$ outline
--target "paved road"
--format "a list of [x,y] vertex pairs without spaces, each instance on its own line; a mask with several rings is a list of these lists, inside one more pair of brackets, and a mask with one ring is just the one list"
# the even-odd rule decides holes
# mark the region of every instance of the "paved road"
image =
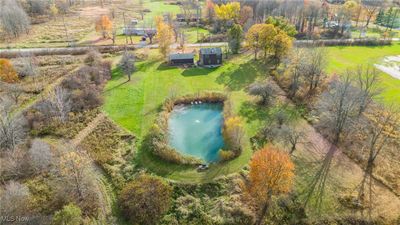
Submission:
[[[24,54],[43,55],[52,55],[75,54],[85,54],[88,49],[95,48],[102,52],[112,52],[124,50],[126,48],[130,49],[141,48],[151,48],[153,49],[158,48],[158,44],[147,45],[149,44],[142,44],[137,44],[132,45],[104,46],[93,46],[71,47],[43,48],[30,48],[8,49],[0,49],[0,58],[8,58],[19,57]],[[227,45],[227,42],[211,42],[209,43],[198,43],[186,44],[187,47],[222,47]],[[318,40],[319,43],[352,42],[358,39],[330,39],[328,40]],[[312,40],[295,40],[294,45],[306,45],[316,43]],[[392,38],[391,41],[400,41],[400,38]],[[177,48],[179,44],[174,44],[170,46],[173,48]]]

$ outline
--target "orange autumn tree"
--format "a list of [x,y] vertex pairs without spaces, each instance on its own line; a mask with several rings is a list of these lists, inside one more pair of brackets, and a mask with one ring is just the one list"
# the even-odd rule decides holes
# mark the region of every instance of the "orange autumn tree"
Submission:
[[104,38],[105,38],[109,37],[109,33],[112,29],[112,23],[108,16],[104,15],[103,15],[96,21],[96,25],[95,28],[97,32],[101,32],[103,37]]
[[261,224],[267,212],[273,195],[285,194],[289,192],[292,185],[294,174],[294,165],[287,153],[272,146],[266,146],[255,153],[252,158],[250,164],[250,169],[249,178],[250,184],[248,188],[248,192],[256,204],[260,211],[256,224],[259,225]]
[[14,83],[18,81],[19,80],[18,75],[16,71],[11,63],[8,59],[0,59],[0,81],[8,83]]

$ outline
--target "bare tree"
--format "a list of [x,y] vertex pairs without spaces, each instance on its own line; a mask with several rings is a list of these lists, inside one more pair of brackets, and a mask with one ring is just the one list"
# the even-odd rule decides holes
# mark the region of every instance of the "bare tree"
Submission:
[[11,113],[5,110],[2,112],[0,112],[0,149],[4,150],[5,149],[11,150],[13,149],[21,142],[25,139],[25,133],[23,127],[23,117],[19,115],[11,115]]
[[331,82],[329,89],[321,95],[321,98],[317,107],[320,113],[321,117],[321,123],[325,126],[332,131],[333,137],[333,143],[336,144],[340,141],[340,136],[345,129],[350,125],[351,119],[357,115],[357,110],[359,107],[359,103],[358,92],[356,88],[352,87],[351,77],[351,73],[346,73],[346,75],[342,76],[340,80],[336,80]]
[[359,99],[360,103],[358,112],[360,116],[366,109],[373,100],[373,98],[380,94],[380,90],[378,89],[379,77],[379,73],[376,69],[369,66],[365,68],[362,67],[364,66],[359,66],[355,72],[356,73],[357,81],[357,86],[360,90]]
[[155,37],[156,33],[151,27],[150,29],[146,29],[145,32],[146,36],[149,38],[150,42],[151,45],[153,42],[153,38]]
[[306,59],[307,58],[305,52],[302,48],[294,48],[289,55],[285,63],[286,68],[286,72],[289,76],[290,78],[289,91],[289,96],[287,97],[291,98],[295,97],[297,93],[301,86],[301,82],[302,82],[301,78],[304,72],[305,67],[304,63],[304,59]]
[[379,0],[373,1],[363,0],[362,3],[364,7],[366,10],[365,16],[366,18],[366,22],[365,26],[367,29],[369,24],[371,20],[371,19],[376,13],[380,6],[381,8],[384,3],[384,1]]
[[304,71],[304,77],[309,87],[309,92],[317,88],[321,81],[324,74],[324,71],[327,64],[327,56],[326,49],[319,47],[314,47],[307,49],[306,56],[306,58],[302,60],[304,60],[304,67],[302,68]]
[[16,105],[19,103],[19,99],[20,97],[23,93],[23,91],[22,87],[18,84],[6,84],[8,85],[4,85],[6,91],[8,96],[11,98]]
[[251,84],[248,91],[250,95],[259,96],[261,97],[261,101],[260,104],[265,105],[271,104],[270,103],[271,101],[273,96],[276,94],[276,90],[274,86],[270,83],[264,82],[265,83],[260,83],[256,82],[256,83]]
[[281,129],[281,137],[283,140],[283,141],[285,144],[290,146],[290,150],[289,154],[291,154],[292,156],[293,152],[297,149],[298,144],[307,144],[311,146],[312,148],[312,144],[310,143],[305,142],[306,136],[306,135],[303,131],[299,130],[294,127],[284,126],[282,126]]
[[20,77],[30,77],[34,78],[38,75],[39,71],[37,64],[34,57],[30,55],[23,55],[19,58],[18,59],[18,63],[16,66],[16,68]]
[[91,181],[91,172],[90,161],[87,155],[83,151],[77,150],[70,150],[62,149],[62,155],[61,155],[58,167],[59,169],[59,174],[63,179],[64,183],[64,187],[66,191],[73,195],[79,202],[83,201],[87,195],[90,191]]
[[182,13],[184,17],[187,24],[188,26],[193,16],[193,9],[194,9],[196,5],[195,5],[194,1],[190,0],[186,0],[182,1],[180,6],[181,10]]
[[50,96],[51,96],[48,102],[51,110],[51,114],[57,118],[62,122],[65,123],[68,119],[68,115],[71,110],[71,103],[69,94],[66,89],[65,89],[61,87],[56,87],[54,91],[52,92]]
[[47,143],[39,139],[34,139],[32,142],[28,152],[29,158],[29,162],[31,166],[35,171],[41,173],[39,172],[45,171],[48,169],[52,162],[52,155],[50,147]]
[[[0,192],[0,214],[4,218],[14,218],[28,215],[30,210],[29,211],[30,199],[30,193],[28,187],[18,182],[12,181],[5,185],[4,191]],[[9,224],[8,221],[1,219],[0,224]],[[19,224],[28,224],[23,222],[22,222]]]
[[23,9],[19,4],[19,3],[12,0],[5,0],[2,2],[0,2],[0,25],[1,23],[3,29],[7,34],[12,35],[15,37],[17,37],[23,33],[28,33],[30,26],[30,20],[28,16]]
[[368,154],[364,171],[364,175],[359,187],[358,199],[361,204],[368,202],[369,204],[369,216],[371,219],[371,214],[373,202],[373,177],[376,158],[381,154],[385,147],[390,141],[395,139],[396,137],[395,133],[399,128],[400,119],[399,112],[392,107],[386,107],[380,106],[372,112],[368,117],[367,124],[361,126],[364,126],[363,130],[367,131],[366,139],[367,143],[365,147],[368,150]]

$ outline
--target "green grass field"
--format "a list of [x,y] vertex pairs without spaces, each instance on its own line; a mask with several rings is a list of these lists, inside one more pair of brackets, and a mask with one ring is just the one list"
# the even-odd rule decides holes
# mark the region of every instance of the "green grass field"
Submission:
[[[363,46],[345,47],[328,47],[328,57],[329,57],[327,70],[330,75],[335,74],[342,74],[348,69],[356,68],[359,65],[371,65],[382,62],[382,61],[385,56],[400,55],[400,43],[395,43],[390,46],[381,46],[367,47]],[[380,86],[382,90],[382,93],[377,100],[382,101],[387,104],[395,104],[400,102],[400,80],[396,79],[386,73],[380,72]]]
[[[227,91],[233,103],[233,107],[236,112],[243,111],[244,103],[252,99],[244,92],[244,88],[257,79],[265,78],[264,73],[261,66],[250,60],[252,56],[244,55],[235,57],[224,63],[224,65],[216,69],[190,68],[186,69],[174,67],[170,67],[162,63],[157,53],[152,51],[148,60],[137,63],[137,70],[132,77],[132,81],[128,82],[119,69],[114,69],[112,79],[107,85],[105,89],[105,98],[104,111],[115,121],[123,127],[134,133],[140,140],[146,133],[154,122],[164,100],[171,95],[181,95],[203,91]],[[227,174],[237,171],[245,165],[251,156],[251,151],[247,143],[246,149],[241,156],[227,163],[214,165],[205,173],[199,173],[192,167],[173,165],[162,161],[145,152],[138,152],[138,164],[142,165],[156,173],[170,179],[193,182],[198,181],[208,181],[213,178],[220,175]],[[263,124],[255,118],[246,122],[246,135],[249,137],[253,136],[258,129]]]

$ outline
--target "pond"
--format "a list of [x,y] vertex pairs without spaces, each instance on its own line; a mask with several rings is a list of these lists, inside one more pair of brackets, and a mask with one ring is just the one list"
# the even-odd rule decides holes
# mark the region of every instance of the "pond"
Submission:
[[184,155],[194,156],[203,160],[208,163],[219,161],[219,150],[224,146],[224,142],[222,134],[223,112],[222,114],[223,105],[221,104],[201,103],[203,104],[197,104],[180,106],[176,106],[171,113],[169,120],[169,144],[179,152]]

